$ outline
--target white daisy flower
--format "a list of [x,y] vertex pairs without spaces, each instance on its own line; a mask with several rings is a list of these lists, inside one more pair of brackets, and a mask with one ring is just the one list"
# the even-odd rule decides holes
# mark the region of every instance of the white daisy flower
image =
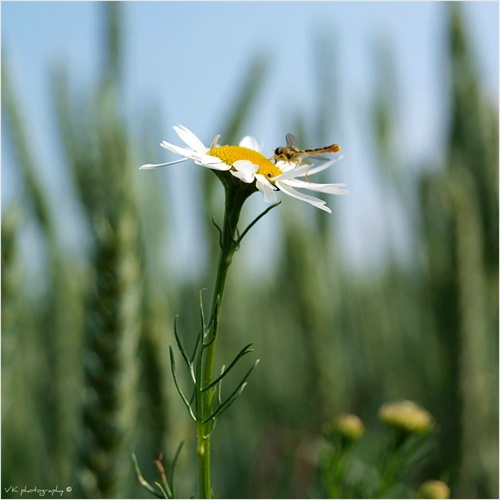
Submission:
[[172,127],[189,148],[180,147],[164,141],[160,146],[184,157],[167,163],[141,165],[141,169],[151,169],[171,165],[191,159],[197,164],[214,170],[230,172],[233,176],[248,184],[255,182],[255,186],[262,194],[266,203],[273,203],[277,201],[277,191],[281,191],[290,196],[310,204],[324,211],[331,213],[324,200],[305,194],[296,188],[338,195],[348,194],[345,184],[324,184],[309,182],[309,177],[328,168],[343,157],[328,161],[319,166],[313,166],[302,162],[292,163],[280,161],[276,163],[267,158],[260,152],[261,146],[255,139],[249,136],[244,137],[237,146],[230,145],[220,146],[217,143],[220,136],[216,137],[210,147],[206,147],[191,131],[180,125]]

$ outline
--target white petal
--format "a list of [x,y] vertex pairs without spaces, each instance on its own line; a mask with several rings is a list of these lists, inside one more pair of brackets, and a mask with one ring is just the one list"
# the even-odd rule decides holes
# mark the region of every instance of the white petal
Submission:
[[306,202],[316,207],[329,213],[331,213],[331,209],[328,208],[325,201],[299,192],[294,189],[283,182],[277,180],[276,185],[286,194],[293,197]]
[[236,172],[232,171],[234,176],[241,179],[244,183],[249,183],[253,182],[255,178],[254,174],[257,172],[259,167],[248,160],[238,160],[233,163],[233,167],[237,170]]
[[275,180],[280,180],[293,179],[291,178],[310,176],[329,168],[338,161],[342,159],[345,156],[341,156],[341,157],[330,160],[325,163],[315,166],[311,164],[306,162],[302,163],[284,162],[279,161],[277,165],[283,173],[278,177],[275,178]]
[[289,170],[285,171],[281,174],[272,179],[275,180],[283,180],[292,179],[298,176],[304,175],[311,169],[311,165],[309,164],[300,164]]
[[202,163],[206,165],[213,165],[222,164],[229,168],[231,168],[231,166],[223,162],[223,160],[218,157],[210,155],[204,154],[198,154],[200,155],[196,155],[196,161]]
[[195,163],[202,166],[215,170],[226,171],[231,169],[231,165],[228,165],[218,158],[212,156],[206,155],[200,155],[196,160],[195,158]]
[[245,172],[254,173],[258,171],[259,167],[259,166],[255,164],[248,160],[236,160],[233,164],[233,165],[238,171]]
[[237,178],[238,178],[243,182],[250,184],[251,183],[255,180],[253,174],[236,171],[231,170],[231,174]]
[[292,170],[297,167],[301,163],[293,162],[285,162],[281,160],[280,160],[276,162],[276,166],[283,172],[287,172]]
[[322,192],[331,194],[340,195],[349,194],[349,190],[343,189],[348,185],[344,184],[327,184],[313,183],[300,180],[296,179],[290,179],[285,182],[289,186],[306,189],[318,192]]
[[228,170],[232,167],[225,164],[220,158],[189,150],[169,143],[164,140],[161,144],[162,147],[175,153],[183,156],[186,158],[172,162],[173,163],[183,161],[186,159],[192,159],[196,164],[216,170]]
[[312,168],[307,172],[308,176],[313,175],[319,172],[329,168],[334,164],[344,158],[344,156],[340,156],[340,157],[330,160],[325,163],[324,163]]
[[211,144],[210,149],[212,149],[216,147],[218,147],[218,142],[220,138],[220,135],[217,135],[214,139]]
[[246,135],[239,143],[239,146],[244,147],[260,152],[262,151],[262,144],[257,141],[258,140],[251,136]]
[[182,140],[186,144],[194,151],[201,153],[205,153],[209,150],[201,141],[195,134],[185,127],[181,125],[177,125],[173,127],[175,131]]
[[188,158],[180,158],[182,159],[175,160],[170,162],[158,164],[147,164],[143,165],[138,169],[145,170],[154,169],[179,163],[183,162],[188,160]]
[[199,157],[201,155],[198,152],[181,147],[170,143],[166,141],[164,141],[159,145],[162,147],[170,151],[190,159],[194,159]]
[[276,191],[274,187],[264,176],[260,174],[255,174],[256,182],[256,186],[263,196],[264,197],[264,201],[270,204],[277,202],[277,196]]
[[273,190],[276,190],[275,186],[270,182],[269,181],[264,175],[260,174],[255,174],[255,178],[256,178],[258,185],[259,183],[263,185]]

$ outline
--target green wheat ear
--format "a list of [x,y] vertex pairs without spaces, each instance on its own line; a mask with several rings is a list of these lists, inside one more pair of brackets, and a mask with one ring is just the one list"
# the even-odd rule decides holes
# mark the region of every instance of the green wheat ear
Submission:
[[[65,124],[66,142],[79,197],[93,235],[86,306],[83,349],[84,387],[82,406],[82,432],[80,438],[76,478],[80,494],[88,498],[121,496],[126,494],[125,485],[129,470],[127,458],[131,448],[136,418],[137,356],[141,326],[142,292],[143,285],[138,215],[132,181],[130,142],[124,127],[117,96],[119,60],[119,18],[117,9],[113,5],[107,11],[109,27],[108,52],[109,63],[98,88],[90,99],[87,115],[78,115],[77,105],[68,99],[60,103],[60,118]],[[68,97],[68,89],[60,95]]]

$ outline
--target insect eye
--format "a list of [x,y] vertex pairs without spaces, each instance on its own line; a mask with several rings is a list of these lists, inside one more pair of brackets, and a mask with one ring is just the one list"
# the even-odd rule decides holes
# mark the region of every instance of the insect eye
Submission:
[[283,148],[280,147],[276,148],[275,153],[276,155],[280,155],[282,153],[282,149]]

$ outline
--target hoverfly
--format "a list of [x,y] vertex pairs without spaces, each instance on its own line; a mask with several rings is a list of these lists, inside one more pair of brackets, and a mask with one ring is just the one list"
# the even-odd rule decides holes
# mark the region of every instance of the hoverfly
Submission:
[[295,162],[299,163],[303,158],[310,157],[330,153],[335,153],[341,150],[339,144],[333,144],[326,147],[314,149],[306,149],[302,150],[298,148],[298,142],[295,136],[291,134],[286,134],[286,146],[276,148],[273,158],[275,163],[280,160],[287,162]]

